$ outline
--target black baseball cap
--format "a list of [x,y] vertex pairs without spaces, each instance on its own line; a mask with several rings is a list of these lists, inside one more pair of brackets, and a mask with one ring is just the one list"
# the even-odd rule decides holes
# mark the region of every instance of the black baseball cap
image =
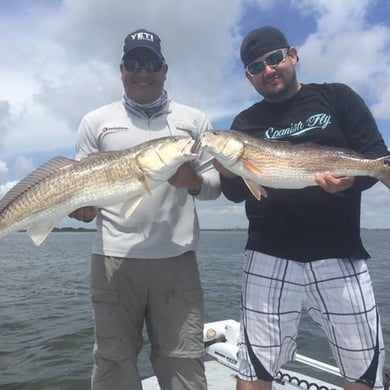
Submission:
[[142,47],[147,48],[157,55],[157,57],[163,61],[165,61],[161,51],[161,41],[158,35],[152,32],[145,29],[139,29],[135,31],[128,34],[125,39],[123,49],[123,53],[122,60],[126,56],[133,50],[137,48]]
[[268,52],[278,49],[283,48],[289,48],[290,46],[286,38],[282,32],[276,28],[271,26],[265,26],[260,28],[253,30],[247,34],[242,43],[240,53],[242,61],[245,67],[257,58]]

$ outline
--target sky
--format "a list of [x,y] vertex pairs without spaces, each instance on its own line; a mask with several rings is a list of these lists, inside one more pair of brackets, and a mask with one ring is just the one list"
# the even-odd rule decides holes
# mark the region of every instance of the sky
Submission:
[[[300,59],[297,68],[299,82],[345,82],[362,96],[372,112],[388,147],[390,142],[390,0],[355,0],[350,2],[339,0],[233,0],[222,2],[203,0],[0,0],[0,110],[0,198],[19,180],[50,158],[59,155],[73,158],[75,134],[82,116],[91,110],[122,97],[119,65],[124,38],[130,32],[142,27],[155,32],[162,38],[162,47],[169,67],[166,85],[169,97],[182,103],[194,106],[206,112],[216,129],[228,129],[237,113],[261,99],[246,79],[238,51],[243,38],[252,29],[266,25],[274,25],[285,33],[291,45],[297,48]],[[198,202],[201,228],[246,228],[247,222],[242,204],[231,203],[222,196],[217,200]],[[363,193],[362,212],[362,228],[390,228],[390,192],[383,184],[379,183]],[[73,220],[65,218],[58,226],[73,226]]]

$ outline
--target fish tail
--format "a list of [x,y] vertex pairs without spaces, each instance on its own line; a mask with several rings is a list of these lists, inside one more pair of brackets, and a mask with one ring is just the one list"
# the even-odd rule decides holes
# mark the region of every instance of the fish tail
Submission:
[[390,189],[390,155],[388,156],[383,157],[379,159],[378,159],[383,165],[380,176],[378,178],[380,181]]

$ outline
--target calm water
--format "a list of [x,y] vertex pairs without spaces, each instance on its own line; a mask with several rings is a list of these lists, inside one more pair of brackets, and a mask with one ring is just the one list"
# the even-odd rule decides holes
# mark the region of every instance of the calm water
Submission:
[[[89,259],[93,233],[52,233],[42,246],[36,248],[25,234],[17,233],[0,240],[0,389],[41,390],[88,390],[92,361],[93,327],[89,297]],[[205,296],[206,322],[230,318],[239,319],[240,271],[243,258],[243,249],[246,233],[241,231],[203,231],[198,255]],[[386,348],[390,351],[390,291],[389,284],[390,230],[376,231],[363,231],[363,240],[373,259],[368,262],[381,314]],[[308,317],[304,317],[300,328],[299,353],[333,364],[331,356],[322,332],[314,325]],[[152,373],[148,359],[149,348],[147,340],[140,358],[141,372],[145,377]],[[390,357],[386,361],[386,372],[390,370]]]

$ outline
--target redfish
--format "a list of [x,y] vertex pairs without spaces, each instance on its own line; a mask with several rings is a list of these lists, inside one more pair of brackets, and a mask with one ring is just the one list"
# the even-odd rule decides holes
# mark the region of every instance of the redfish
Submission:
[[226,131],[208,130],[203,133],[201,140],[202,149],[212,156],[227,169],[237,175],[241,176],[254,196],[259,200],[267,194],[263,186],[274,188],[297,189],[317,185],[314,175],[318,172],[331,172],[335,177],[370,176],[376,178],[390,189],[390,155],[375,159],[368,159],[348,149],[309,144],[292,144],[288,142],[264,140],[250,136],[244,133],[232,130]]
[[183,136],[172,136],[155,139],[121,151],[103,152],[95,153],[80,161],[69,159],[61,156],[53,158],[27,176],[12,188],[0,201],[0,238],[11,232],[26,229],[28,234],[36,245],[40,245],[45,239],[59,220],[78,208],[85,206],[94,206],[101,208],[122,203],[122,209],[124,217],[129,218],[138,205],[143,196],[174,175],[179,167],[184,163],[195,159],[197,155],[191,151],[195,141],[189,137]]

